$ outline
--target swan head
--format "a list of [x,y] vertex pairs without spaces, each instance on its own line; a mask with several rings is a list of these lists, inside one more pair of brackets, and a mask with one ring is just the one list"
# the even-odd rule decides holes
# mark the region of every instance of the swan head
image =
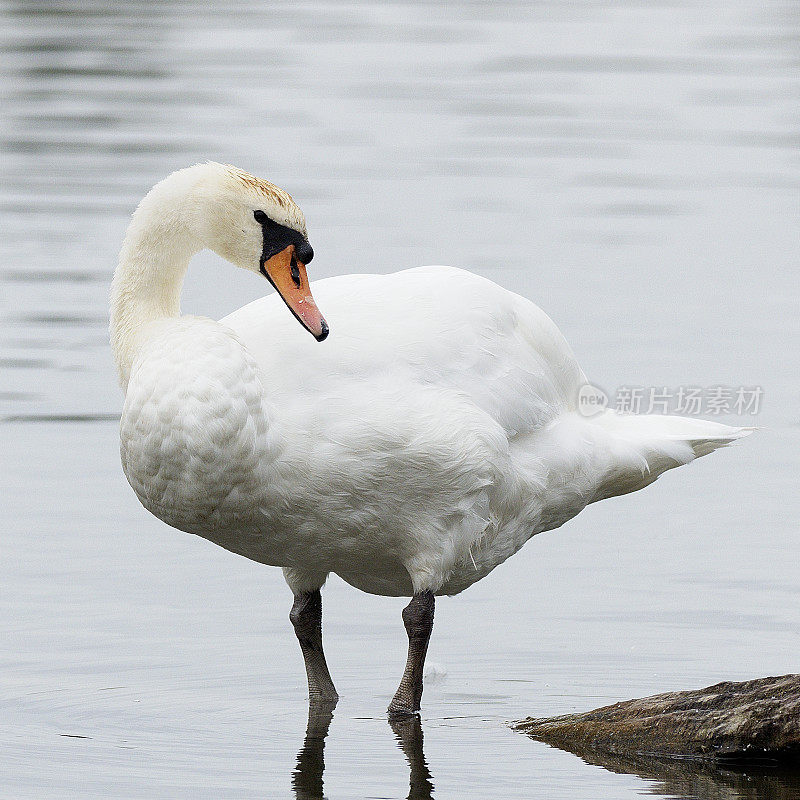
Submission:
[[272,284],[296,319],[320,342],[327,337],[329,329],[311,294],[306,268],[314,254],[308,239],[304,215],[290,195],[278,187],[233,166],[211,162],[190,169],[199,170],[199,182],[195,185],[193,194],[203,212],[198,232],[205,246],[235,265],[261,274]]

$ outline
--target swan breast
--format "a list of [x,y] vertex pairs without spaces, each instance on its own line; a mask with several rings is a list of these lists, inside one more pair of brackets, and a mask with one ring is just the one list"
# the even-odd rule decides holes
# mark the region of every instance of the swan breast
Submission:
[[173,527],[204,535],[244,523],[260,505],[255,500],[265,484],[261,472],[281,448],[269,428],[260,370],[233,334],[211,320],[187,316],[160,323],[140,352],[132,368],[121,421],[120,438],[121,457],[125,475],[144,507]]

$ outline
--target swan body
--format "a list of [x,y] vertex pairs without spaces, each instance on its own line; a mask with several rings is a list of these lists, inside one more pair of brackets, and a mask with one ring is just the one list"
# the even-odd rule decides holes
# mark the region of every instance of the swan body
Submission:
[[[274,235],[251,221],[255,210],[262,210],[284,234],[302,236],[285,252],[306,246],[305,220],[288,195],[229,166],[205,163],[174,174],[153,189],[136,211],[123,248],[112,291],[111,340],[126,396],[121,425],[121,455],[126,476],[144,506],[169,525],[199,535],[258,562],[281,566],[296,597],[317,591],[331,571],[361,590],[382,595],[456,594],[491,572],[536,533],[562,525],[591,502],[644,487],[664,472],[739,438],[748,431],[701,420],[659,416],[581,415],[576,404],[587,379],[554,322],[534,304],[481,277],[450,267],[424,267],[386,275],[349,275],[315,282],[314,294],[331,325],[332,336],[321,344],[300,330],[277,293],[258,299],[220,321],[178,314],[179,288],[190,257],[209,246],[238,266],[258,271],[263,241]],[[305,323],[307,306],[289,307],[319,339],[328,334],[325,321]]]

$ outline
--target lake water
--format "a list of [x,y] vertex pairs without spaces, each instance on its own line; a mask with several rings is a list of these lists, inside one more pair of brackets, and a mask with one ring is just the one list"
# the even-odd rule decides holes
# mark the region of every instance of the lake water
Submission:
[[[0,695],[0,793],[7,798],[357,798],[469,798],[800,797],[796,779],[778,775],[606,770],[513,733],[503,723],[529,715],[555,715],[661,691],[799,670],[800,280],[800,6],[793,0],[718,0],[449,3],[125,2],[0,1],[0,209],[2,512]],[[306,735],[306,689],[300,653],[287,618],[291,598],[280,574],[166,527],[139,507],[118,466],[116,419],[122,404],[107,346],[107,289],[128,216],[150,185],[176,168],[207,158],[235,163],[288,189],[305,209],[315,252],[311,278],[445,262],[467,267],[533,299],[553,315],[595,383],[617,401],[630,389],[701,387],[708,403],[716,387],[760,389],[758,414],[730,403],[722,421],[763,427],[755,437],[664,477],[646,491],[594,505],[561,529],[535,538],[520,553],[462,596],[440,600],[429,656],[434,668],[423,698],[422,733],[391,730],[383,713],[405,663],[402,600],[365,596],[334,578],[324,591],[327,654],[341,697],[325,740],[323,723]],[[202,254],[188,274],[183,309],[219,317],[264,292],[264,283]]]

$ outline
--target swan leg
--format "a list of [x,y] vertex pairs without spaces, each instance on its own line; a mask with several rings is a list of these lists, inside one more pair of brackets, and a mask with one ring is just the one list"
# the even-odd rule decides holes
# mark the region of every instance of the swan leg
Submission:
[[408,715],[419,712],[423,686],[423,676],[424,664],[433,625],[435,602],[433,592],[427,590],[414,595],[402,613],[402,617],[409,639],[409,645],[407,662],[400,684],[388,709],[390,716]]
[[328,669],[324,654],[322,642],[322,604],[321,591],[317,590],[296,594],[289,617],[294,627],[304,659],[308,682],[309,699],[312,704],[321,701],[334,701],[339,699]]

